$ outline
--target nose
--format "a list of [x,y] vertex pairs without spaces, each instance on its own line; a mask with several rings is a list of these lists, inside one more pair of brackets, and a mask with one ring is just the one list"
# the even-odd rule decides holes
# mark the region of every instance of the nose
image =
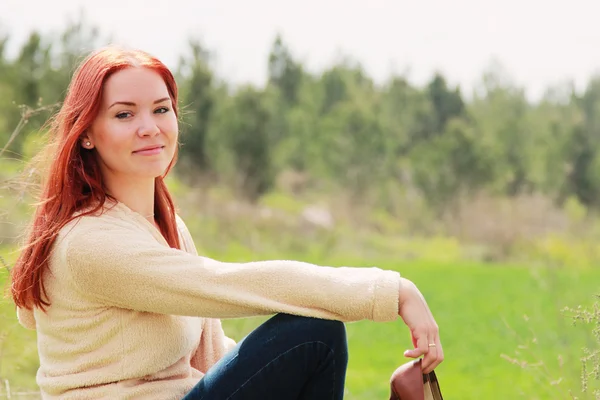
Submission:
[[159,133],[160,131],[159,127],[157,126],[156,122],[152,116],[144,115],[140,120],[140,124],[138,127],[137,133],[140,137],[153,136]]

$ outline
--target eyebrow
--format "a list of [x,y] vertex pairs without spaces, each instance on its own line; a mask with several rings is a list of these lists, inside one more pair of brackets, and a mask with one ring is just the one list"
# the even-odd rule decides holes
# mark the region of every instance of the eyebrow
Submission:
[[[115,102],[108,107],[107,110],[111,108],[116,105],[136,106],[136,103],[132,102],[122,101],[119,101]],[[164,102],[168,100],[170,101],[171,100],[170,97],[165,97],[154,101],[153,105],[154,104],[156,104]]]

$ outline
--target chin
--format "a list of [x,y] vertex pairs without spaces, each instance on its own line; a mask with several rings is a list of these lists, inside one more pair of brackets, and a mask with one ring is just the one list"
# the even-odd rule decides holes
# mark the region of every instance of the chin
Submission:
[[155,179],[155,178],[164,176],[165,173],[168,165],[163,168],[157,168],[147,169],[143,171],[135,171],[130,175],[135,176],[135,179],[145,180],[146,179]]

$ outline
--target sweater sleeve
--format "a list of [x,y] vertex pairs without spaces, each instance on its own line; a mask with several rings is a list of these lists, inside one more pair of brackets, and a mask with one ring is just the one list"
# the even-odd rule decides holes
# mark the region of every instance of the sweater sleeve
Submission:
[[71,232],[63,250],[67,278],[78,288],[82,295],[106,305],[146,312],[214,318],[230,318],[272,314],[278,312],[345,321],[368,319],[376,321],[389,321],[397,319],[399,273],[375,268],[328,267],[295,261],[280,260],[239,263],[226,263],[167,247],[135,230],[120,226],[105,225],[100,227],[93,226]]
[[17,307],[17,317],[20,324],[25,328],[31,330],[35,330],[36,328],[36,323],[33,311],[28,309]]

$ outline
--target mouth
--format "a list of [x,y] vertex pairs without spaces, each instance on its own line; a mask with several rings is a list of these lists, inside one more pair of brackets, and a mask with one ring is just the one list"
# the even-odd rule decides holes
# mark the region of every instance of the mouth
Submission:
[[160,145],[156,146],[152,146],[141,149],[134,151],[133,150],[133,154],[146,155],[152,155],[159,154],[163,150],[165,146],[161,146]]

